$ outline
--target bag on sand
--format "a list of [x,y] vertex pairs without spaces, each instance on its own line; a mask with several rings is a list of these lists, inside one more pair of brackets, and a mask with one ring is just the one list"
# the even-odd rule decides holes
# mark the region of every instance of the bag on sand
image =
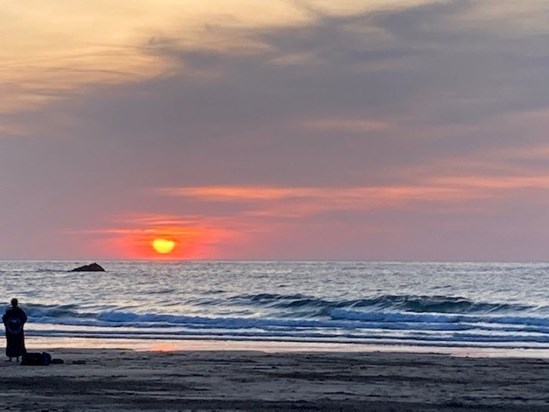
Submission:
[[44,366],[50,365],[51,359],[51,355],[45,351],[41,353],[27,353],[22,355],[21,365]]

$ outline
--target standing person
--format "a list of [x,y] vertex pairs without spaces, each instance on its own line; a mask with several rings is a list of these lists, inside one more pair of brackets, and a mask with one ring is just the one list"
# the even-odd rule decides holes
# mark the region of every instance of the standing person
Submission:
[[18,305],[18,299],[14,297],[11,301],[11,307],[7,308],[5,313],[2,318],[5,327],[7,344],[6,349],[6,354],[10,361],[11,361],[14,356],[19,362],[19,357],[26,353],[26,350],[24,340],[24,332],[23,328],[26,321],[27,321],[27,317],[25,313]]

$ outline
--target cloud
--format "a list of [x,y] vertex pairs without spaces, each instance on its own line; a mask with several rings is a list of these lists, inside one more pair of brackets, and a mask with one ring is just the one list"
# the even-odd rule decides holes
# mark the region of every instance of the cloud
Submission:
[[389,123],[378,120],[359,119],[349,118],[319,118],[321,119],[307,120],[303,122],[304,127],[316,131],[327,132],[360,133],[366,133],[386,130],[392,128]]
[[[372,256],[471,256],[484,250],[498,256],[506,250],[513,256],[541,255],[541,246],[527,249],[512,241],[500,252],[488,246],[502,238],[502,232],[529,234],[541,244],[547,239],[540,229],[546,196],[547,111],[549,107],[547,49],[549,15],[545,5],[531,0],[512,7],[495,1],[398,1],[330,2],[322,0],[289,2],[223,1],[210,3],[162,1],[72,2],[49,0],[33,6],[10,1],[0,26],[7,47],[0,49],[0,93],[0,185],[2,192],[0,231],[20,242],[33,238],[32,256],[72,256],[97,251],[61,234],[99,230],[97,239],[113,230],[140,231],[162,226],[220,228],[233,234],[234,244],[221,242],[213,249],[222,256],[289,256],[328,256],[360,256],[366,244]],[[1,244],[7,257],[22,256],[10,239]],[[323,228],[335,237],[321,240]]]
[[26,3],[3,2],[0,31],[4,44],[0,53],[0,76],[4,80],[0,91],[4,97],[0,106],[0,114],[37,108],[55,99],[70,97],[74,93],[80,93],[90,86],[101,84],[117,84],[139,81],[169,74],[172,67],[170,60],[161,60],[153,50],[162,47],[162,37],[177,39],[177,44],[192,44],[203,49],[214,50],[241,49],[250,45],[243,39],[235,43],[235,38],[227,39],[215,28],[220,25],[239,27],[273,26],[306,20],[306,16],[286,1],[261,4],[259,14],[257,2],[245,0],[219,1],[202,5],[192,1],[174,2],[170,0],[148,0],[117,1],[115,5],[107,1],[97,1],[92,5],[85,1],[78,0],[68,3],[58,0]]
[[451,203],[465,203],[474,199],[487,199],[496,195],[502,189],[538,188],[547,189],[549,184],[549,176],[519,177],[502,179],[498,178],[488,179],[483,176],[455,176],[434,178],[421,184],[409,185],[394,185],[363,187],[282,187],[216,186],[164,188],[155,191],[161,195],[182,197],[202,202],[210,202],[243,203],[246,215],[269,215],[273,217],[293,217],[302,218],[329,211],[345,211],[353,210],[365,212],[376,209],[382,209],[418,207],[435,209],[444,208]]

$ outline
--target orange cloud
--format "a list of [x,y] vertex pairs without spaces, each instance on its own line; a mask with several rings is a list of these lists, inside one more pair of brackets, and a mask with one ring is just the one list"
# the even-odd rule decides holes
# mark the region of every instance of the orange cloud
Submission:
[[162,188],[157,192],[164,195],[188,197],[203,201],[228,202],[252,202],[272,204],[285,204],[305,210],[314,211],[345,209],[371,209],[384,206],[394,206],[413,201],[445,201],[458,200],[467,197],[464,189],[460,187],[452,187],[441,185],[390,185],[388,186],[356,187],[339,188],[335,187],[273,187],[251,186],[216,186],[173,188]]
[[303,121],[302,124],[305,128],[315,131],[328,132],[340,132],[361,133],[385,131],[392,128],[393,126],[391,122],[362,118],[349,118],[326,118]]
[[464,187],[470,190],[480,188],[490,190],[508,190],[531,189],[549,189],[549,175],[525,176],[474,176],[444,177],[432,180],[436,184],[455,187]]
[[[304,217],[323,212],[342,210],[371,210],[381,208],[412,207],[417,204],[424,208],[425,203],[447,205],[465,204],[472,200],[487,199],[499,197],[503,194],[523,189],[549,189],[549,176],[544,175],[528,176],[487,176],[470,174],[466,175],[446,176],[427,178],[417,184],[399,185],[386,185],[363,187],[296,187],[262,186],[213,186],[162,188],[155,192],[162,195],[184,197],[205,202],[249,203],[251,206],[241,215],[261,217]],[[471,209],[478,212],[478,204]]]

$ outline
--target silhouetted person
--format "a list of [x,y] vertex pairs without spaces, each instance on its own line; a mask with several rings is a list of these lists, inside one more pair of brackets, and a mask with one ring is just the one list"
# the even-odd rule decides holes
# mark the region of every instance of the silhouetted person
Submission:
[[11,301],[11,306],[7,308],[5,313],[2,318],[5,327],[7,344],[6,349],[6,354],[10,361],[11,361],[14,356],[19,362],[19,357],[26,353],[26,350],[24,340],[24,332],[23,328],[26,321],[27,321],[27,317],[25,313],[18,305],[18,299],[14,298]]

